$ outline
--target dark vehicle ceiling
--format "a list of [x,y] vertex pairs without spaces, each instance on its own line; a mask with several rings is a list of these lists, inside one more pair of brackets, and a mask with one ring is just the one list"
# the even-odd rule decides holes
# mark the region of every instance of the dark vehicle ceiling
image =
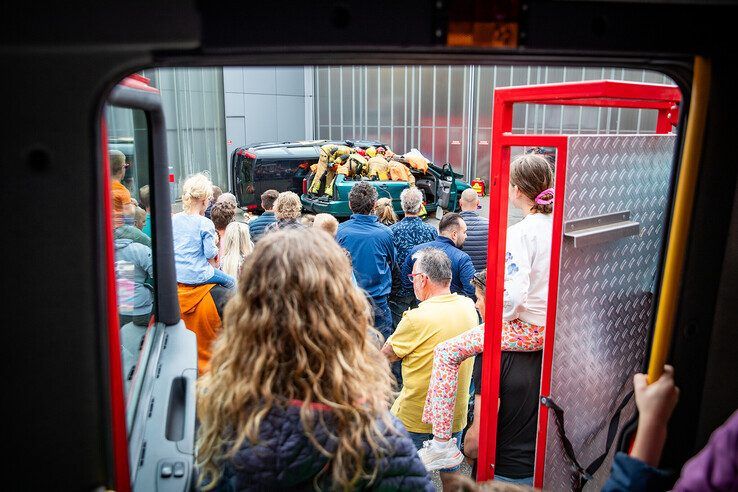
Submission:
[[[360,1],[280,2],[174,2],[58,3],[35,7],[6,1],[0,9],[0,61],[4,71],[0,85],[7,96],[2,109],[8,125],[2,133],[5,202],[11,204],[6,217],[12,240],[6,242],[7,259],[4,275],[7,280],[5,345],[11,377],[5,378],[7,440],[14,445],[8,466],[28,489],[65,487],[71,489],[115,488],[111,425],[105,288],[108,274],[103,260],[99,120],[104,99],[116,82],[133,71],[152,66],[491,63],[643,67],[665,72],[681,86],[688,110],[693,55],[706,55],[712,63],[711,92],[699,180],[670,360],[676,367],[682,397],[673,418],[663,464],[676,468],[705,443],[711,431],[738,406],[738,359],[735,355],[735,328],[738,322],[738,205],[735,201],[737,164],[727,150],[738,132],[734,71],[736,61],[734,29],[738,11],[734,2],[486,1],[374,2],[370,8]],[[509,22],[518,28],[512,44],[503,48],[446,46],[449,34],[496,22]]]

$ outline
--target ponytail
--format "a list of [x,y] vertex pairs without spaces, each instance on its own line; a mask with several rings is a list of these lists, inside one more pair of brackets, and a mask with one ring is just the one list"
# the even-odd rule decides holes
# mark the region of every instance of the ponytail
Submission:
[[554,199],[554,171],[553,167],[546,158],[536,154],[526,154],[520,156],[513,160],[510,167],[510,183],[518,187],[520,191],[535,204],[530,208],[532,212],[545,214],[549,214],[553,211]]

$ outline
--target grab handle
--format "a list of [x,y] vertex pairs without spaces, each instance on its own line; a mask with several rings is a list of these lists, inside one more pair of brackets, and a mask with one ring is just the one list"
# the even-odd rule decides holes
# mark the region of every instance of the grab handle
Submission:
[[167,410],[166,425],[165,435],[167,440],[177,442],[182,440],[185,435],[185,429],[188,382],[185,377],[180,376],[173,379],[171,385],[169,402]]
[[630,211],[620,211],[614,213],[595,216],[569,221],[564,224],[564,237],[573,244],[574,248],[579,248],[616,240],[640,234],[640,223],[630,220]]

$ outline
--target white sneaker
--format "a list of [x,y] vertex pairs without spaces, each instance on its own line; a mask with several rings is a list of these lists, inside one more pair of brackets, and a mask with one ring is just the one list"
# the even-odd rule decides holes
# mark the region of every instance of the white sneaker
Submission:
[[449,441],[441,442],[434,439],[424,441],[423,448],[417,452],[427,470],[431,471],[455,467],[463,461],[463,455],[456,445],[456,439],[452,437]]

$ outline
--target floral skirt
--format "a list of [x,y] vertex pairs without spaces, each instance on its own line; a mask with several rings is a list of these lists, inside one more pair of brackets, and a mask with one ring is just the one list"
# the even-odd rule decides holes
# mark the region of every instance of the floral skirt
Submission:
[[[484,343],[484,323],[458,336],[437,345],[434,351],[433,368],[422,418],[423,422],[431,424],[434,436],[444,439],[450,439],[457,391],[459,367],[465,360],[482,352]],[[532,324],[517,319],[510,321],[504,321],[502,325],[501,351],[518,351],[522,352],[542,350],[545,327]]]

